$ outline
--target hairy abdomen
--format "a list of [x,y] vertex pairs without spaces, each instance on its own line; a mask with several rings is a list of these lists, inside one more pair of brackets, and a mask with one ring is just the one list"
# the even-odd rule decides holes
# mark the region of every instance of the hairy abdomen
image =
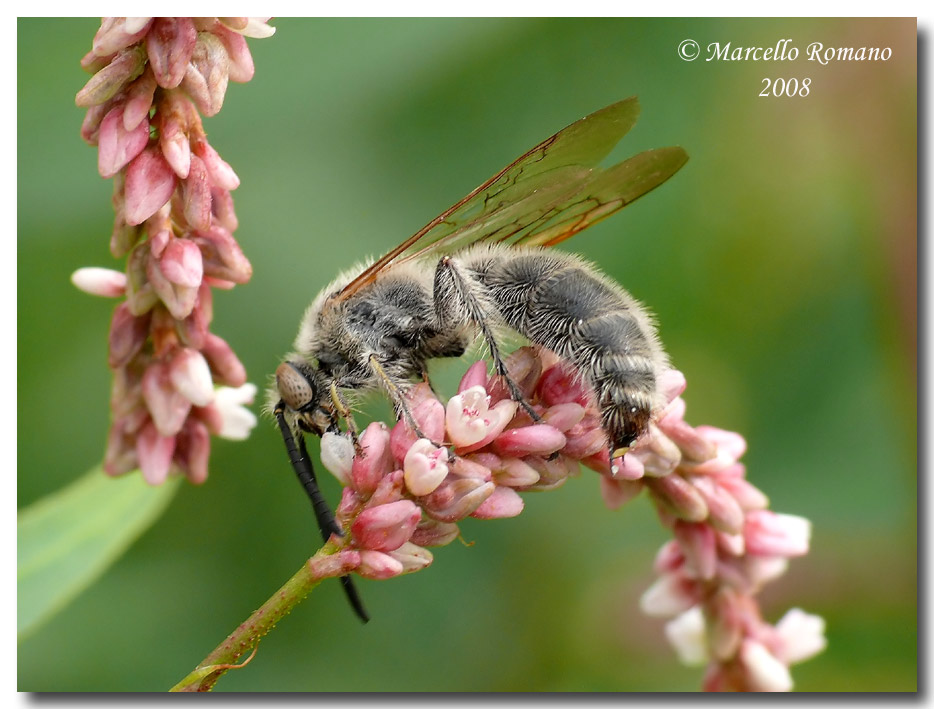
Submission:
[[611,447],[615,449],[628,447],[647,427],[656,397],[656,376],[668,364],[649,316],[636,300],[580,258],[556,252],[493,249],[487,253],[480,252],[464,259],[510,327],[572,363],[594,390]]

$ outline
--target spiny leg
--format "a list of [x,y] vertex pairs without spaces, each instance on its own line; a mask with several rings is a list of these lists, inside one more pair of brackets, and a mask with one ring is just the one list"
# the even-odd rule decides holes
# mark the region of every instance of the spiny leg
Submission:
[[[442,257],[436,268],[434,283],[434,299],[439,328],[449,327],[452,322],[459,322],[465,314],[467,319],[479,328],[489,347],[495,370],[504,380],[510,393],[511,398],[523,407],[534,422],[541,422],[541,418],[528,402],[519,387],[509,374],[495,337],[489,324],[490,314],[472,288],[468,278],[459,269],[456,263],[449,257]],[[463,315],[459,318],[456,311],[461,311]]]
[[375,355],[370,355],[369,359],[369,363],[372,370],[377,376],[393,403],[397,411],[405,420],[410,429],[420,438],[426,438],[415,420],[407,403],[401,387],[401,383],[396,381],[385,369],[379,362]]
[[[326,542],[331,535],[343,536],[343,533],[321,492],[317,484],[316,478],[303,436],[299,434],[296,441],[284,416],[284,402],[280,401],[273,410],[284,441],[293,469],[311,501],[317,524],[323,540]],[[348,600],[358,617],[364,622],[369,621],[369,616],[350,576],[341,576],[340,580]]]

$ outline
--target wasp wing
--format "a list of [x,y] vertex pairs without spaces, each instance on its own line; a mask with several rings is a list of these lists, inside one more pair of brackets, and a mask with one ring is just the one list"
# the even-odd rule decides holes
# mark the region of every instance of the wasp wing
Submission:
[[408,239],[375,261],[341,291],[339,298],[347,298],[372,281],[380,271],[401,261],[436,254],[450,254],[480,241],[490,241],[551,246],[606,217],[665,181],[685,163],[687,156],[681,148],[664,148],[645,152],[607,169],[597,167],[635,123],[639,113],[638,100],[632,97],[600,110],[572,124],[530,150],[430,222]]

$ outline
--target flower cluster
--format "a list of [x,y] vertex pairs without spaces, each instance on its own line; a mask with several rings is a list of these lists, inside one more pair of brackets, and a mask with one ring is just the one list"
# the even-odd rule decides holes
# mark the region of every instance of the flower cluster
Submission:
[[642,610],[652,615],[675,617],[666,632],[684,662],[712,662],[704,685],[707,690],[787,690],[792,686],[787,666],[816,654],[824,647],[823,620],[793,609],[774,628],[762,620],[754,597],[764,583],[783,573],[787,558],[808,552],[809,523],[802,518],[770,513],[766,496],[745,480],[745,467],[738,461],[746,447],[741,435],[710,427],[692,427],[684,421],[684,375],[671,369],[657,382],[663,403],[648,431],[621,460],[610,461],[607,443],[591,393],[569,367],[547,351],[523,347],[511,355],[506,366],[540,420],[536,421],[513,400],[500,375],[488,376],[485,362],[472,364],[447,406],[436,398],[426,383],[415,386],[407,398],[421,437],[402,419],[392,429],[375,422],[362,433],[358,454],[347,435],[326,434],[322,441],[322,462],[345,486],[336,517],[346,531],[342,553],[360,575],[383,579],[424,568],[433,558],[424,547],[445,545],[459,536],[457,522],[468,516],[483,519],[517,516],[523,509],[520,491],[554,489],[579,472],[579,462],[600,474],[602,496],[609,507],[616,508],[646,489],[675,538],[663,547],[656,564],[661,578],[643,595]]
[[227,289],[250,280],[252,268],[232,235],[238,226],[230,194],[240,179],[208,142],[199,114],[214,116],[221,108],[229,81],[250,81],[255,70],[245,37],[267,37],[275,31],[261,18],[104,18],[82,66],[94,75],[76,95],[77,106],[88,108],[81,130],[82,138],[98,149],[99,175],[114,179],[115,222],[109,247],[115,258],[127,257],[126,273],[96,268],[79,269],[71,279],[81,289],[97,295],[127,298],[115,310],[111,324],[108,361],[115,374],[111,398],[112,422],[104,464],[107,473],[118,475],[139,467],[149,484],[164,482],[174,462],[194,483],[206,480],[210,434],[244,439],[255,424],[255,417],[240,405],[252,401],[256,387],[247,383],[244,367],[225,341],[208,330],[212,317],[212,287]]

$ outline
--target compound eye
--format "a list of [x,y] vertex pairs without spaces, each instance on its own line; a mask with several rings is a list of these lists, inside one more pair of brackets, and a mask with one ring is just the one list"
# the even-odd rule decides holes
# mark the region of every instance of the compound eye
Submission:
[[296,367],[289,362],[284,362],[276,369],[276,377],[277,389],[285,404],[294,411],[301,411],[315,401],[315,391],[313,385]]

